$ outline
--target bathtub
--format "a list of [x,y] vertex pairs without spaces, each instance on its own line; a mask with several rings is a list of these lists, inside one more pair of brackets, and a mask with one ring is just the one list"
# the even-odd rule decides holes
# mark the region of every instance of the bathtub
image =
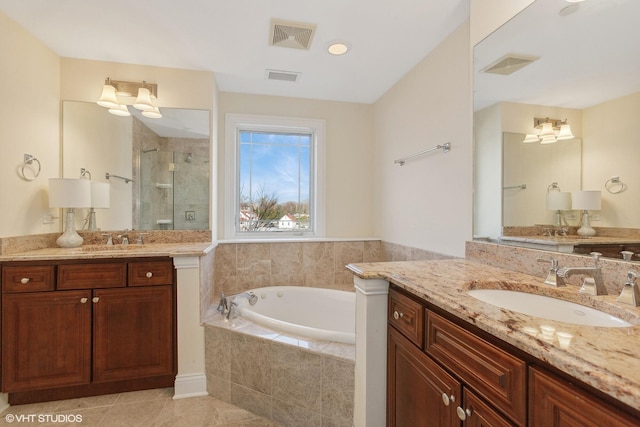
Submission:
[[252,306],[245,298],[238,298],[238,313],[243,317],[253,322],[283,333],[288,333],[314,339],[351,344],[355,344],[355,293],[345,291],[317,288],[294,286],[274,286],[249,290],[259,297],[256,304]]

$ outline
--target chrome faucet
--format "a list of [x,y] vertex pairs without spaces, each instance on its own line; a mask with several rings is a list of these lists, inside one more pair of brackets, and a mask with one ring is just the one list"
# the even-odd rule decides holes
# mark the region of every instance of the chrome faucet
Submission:
[[227,297],[224,296],[224,292],[221,292],[221,297],[217,309],[220,313],[225,314],[226,320],[236,317],[236,312],[238,304],[236,300],[238,298],[246,298],[250,305],[255,305],[259,297],[252,292],[245,292]]
[[566,285],[564,279],[576,274],[582,274],[591,277],[585,278],[579,291],[581,293],[592,295],[605,295],[607,294],[602,275],[601,269],[598,265],[599,259],[602,254],[597,252],[590,252],[594,260],[594,267],[566,267],[558,269],[556,274],[558,286],[562,286]]
[[537,261],[540,262],[548,262],[552,264],[549,270],[546,278],[544,282],[545,284],[556,287],[559,286],[564,286],[564,281],[560,284],[557,279],[558,263],[558,259],[548,259],[538,258]]
[[639,275],[636,271],[629,271],[627,275],[627,280],[617,300],[619,302],[631,305],[636,307],[640,305],[640,289],[636,281]]

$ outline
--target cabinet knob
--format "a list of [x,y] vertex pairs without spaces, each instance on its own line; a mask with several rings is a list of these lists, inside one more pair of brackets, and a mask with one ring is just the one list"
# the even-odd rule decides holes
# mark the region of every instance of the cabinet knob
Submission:
[[99,297],[93,297],[92,300],[93,303],[95,303],[99,302]]
[[442,400],[445,406],[449,406],[450,402],[455,402],[455,396],[453,395],[449,396],[445,393],[443,393],[442,396]]
[[153,275],[153,273],[149,271],[149,272],[146,273],[146,277],[149,278],[151,278]]
[[30,278],[26,277],[22,277],[24,278],[21,278],[20,282],[23,284],[27,284],[30,280]]
[[84,297],[82,298],[81,298],[80,302],[83,304],[87,303],[88,299],[89,298]]
[[458,417],[461,421],[465,421],[467,417],[471,416],[472,414],[471,410],[470,409],[466,409],[466,410],[459,406],[459,407],[456,408],[456,412]]
[[398,320],[398,319],[403,317],[405,315],[402,312],[394,311],[393,315],[394,319]]

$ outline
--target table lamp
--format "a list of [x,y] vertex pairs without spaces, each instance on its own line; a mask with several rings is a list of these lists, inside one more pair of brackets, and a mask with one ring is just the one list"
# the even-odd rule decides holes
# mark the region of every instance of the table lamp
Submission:
[[561,227],[563,218],[562,215],[562,211],[567,210],[571,210],[571,193],[567,192],[551,191],[546,194],[546,210],[556,211],[556,221],[555,225]]
[[601,191],[580,191],[578,192],[572,192],[572,209],[582,210],[582,222],[581,226],[577,231],[577,235],[589,237],[595,236],[596,232],[590,225],[589,214],[589,210],[601,210]]
[[74,212],[74,208],[86,208],[91,206],[91,188],[90,181],[85,179],[61,178],[49,178],[49,206],[52,208],[66,208],[67,210],[64,233],[56,240],[57,246],[65,248],[72,248],[81,246],[83,242],[83,238],[77,233],[75,225]]

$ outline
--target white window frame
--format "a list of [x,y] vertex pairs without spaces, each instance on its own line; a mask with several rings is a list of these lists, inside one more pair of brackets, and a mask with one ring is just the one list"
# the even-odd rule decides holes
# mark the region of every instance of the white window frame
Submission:
[[[305,237],[324,237],[325,223],[325,121],[320,119],[312,119],[274,116],[227,113],[225,117],[225,178],[224,239],[230,240],[239,239],[291,239]],[[312,167],[310,204],[311,224],[309,231],[249,232],[241,232],[235,229],[239,214],[237,210],[240,206],[239,193],[239,151],[238,136],[240,130],[247,130],[271,132],[301,132],[313,134],[312,149]]]

